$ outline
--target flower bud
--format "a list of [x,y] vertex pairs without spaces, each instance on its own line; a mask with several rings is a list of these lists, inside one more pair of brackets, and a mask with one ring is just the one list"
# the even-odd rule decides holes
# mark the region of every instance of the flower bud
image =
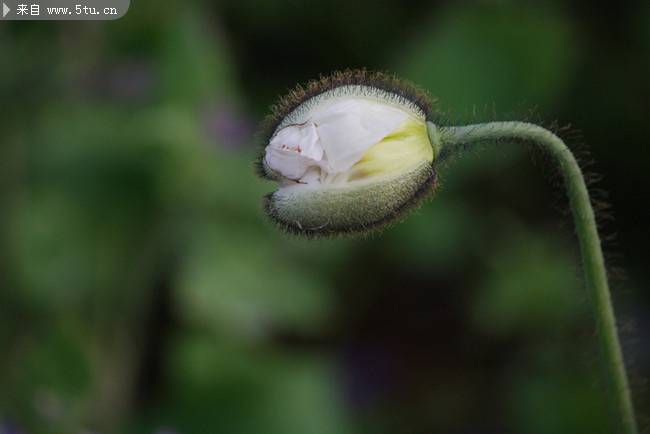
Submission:
[[309,83],[306,88],[298,87],[280,101],[267,121],[269,131],[258,164],[262,176],[279,182],[279,189],[265,197],[265,211],[282,228],[293,233],[309,235],[330,235],[365,232],[395,221],[407,210],[417,206],[428,191],[433,191],[436,181],[434,148],[430,141],[427,120],[431,113],[429,103],[421,91],[390,76],[362,71],[346,71]]

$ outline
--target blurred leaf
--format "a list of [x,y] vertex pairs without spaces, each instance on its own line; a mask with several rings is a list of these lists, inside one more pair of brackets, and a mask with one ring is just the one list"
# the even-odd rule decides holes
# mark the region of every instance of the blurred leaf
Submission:
[[[263,432],[270,434],[302,433],[319,434],[337,434],[349,432],[339,402],[336,376],[330,362],[319,357],[309,357],[298,354],[282,355],[267,351],[258,352],[246,351],[203,337],[198,336],[190,339],[177,339],[172,350],[171,364],[168,371],[171,378],[170,394],[162,399],[160,410],[153,413],[147,425],[172,427],[185,434],[212,432],[226,432],[232,434],[251,434]],[[141,432],[152,432],[145,428]]]
[[322,324],[331,308],[332,301],[328,286],[310,269],[302,269],[293,265],[292,255],[285,255],[268,237],[254,229],[242,229],[233,224],[228,227],[206,227],[196,239],[187,257],[187,265],[180,277],[177,299],[183,317],[190,321],[206,325],[218,333],[233,332],[241,337],[258,337],[276,326],[289,329],[311,329]]
[[164,44],[161,68],[164,101],[179,104],[205,104],[215,99],[226,101],[235,102],[238,95],[231,66],[224,42],[218,33],[218,29],[208,27],[206,20],[200,18],[201,11],[191,4],[183,2],[176,5],[166,5],[170,8],[176,7],[181,13],[174,18],[174,24],[165,32],[163,40]]
[[64,427],[75,426],[81,419],[92,379],[88,358],[85,353],[85,337],[69,323],[61,322],[57,324],[51,324],[47,331],[25,336],[17,342],[18,344],[10,354],[5,354],[3,374],[0,378],[0,415],[10,414],[17,422],[36,433],[49,433],[58,431],[51,426]]
[[575,44],[570,24],[564,16],[556,10],[542,7],[538,4],[515,2],[501,2],[497,4],[454,3],[445,13],[438,13],[413,46],[403,54],[402,66],[397,70],[440,99],[442,106],[453,109],[453,117],[465,118],[477,106],[479,118],[492,117],[486,109],[496,107],[497,113],[515,110],[521,102],[531,106],[545,106],[558,100],[571,78],[576,55]]
[[507,334],[549,330],[559,331],[582,320],[584,311],[581,305],[585,298],[585,291],[581,282],[581,276],[572,257],[556,244],[535,234],[524,232],[520,229],[512,234],[511,238],[505,240],[502,248],[490,249],[492,255],[487,260],[488,272],[473,302],[472,316],[476,326],[486,333]]
[[575,366],[560,352],[550,347],[534,348],[535,355],[530,355],[529,363],[519,363],[516,371],[511,374],[509,395],[506,402],[512,417],[512,431],[524,434],[551,434],[569,432],[577,434],[605,434],[613,432],[606,400],[607,394],[603,387],[594,386],[590,379],[596,378],[600,371],[592,366]]

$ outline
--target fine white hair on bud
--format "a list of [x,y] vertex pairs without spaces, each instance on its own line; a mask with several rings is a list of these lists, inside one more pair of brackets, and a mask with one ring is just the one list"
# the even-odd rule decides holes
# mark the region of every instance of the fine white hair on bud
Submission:
[[425,94],[413,86],[392,76],[360,70],[333,73],[334,74],[298,87],[281,99],[267,119],[263,150],[258,161],[258,171],[263,177],[277,181],[280,188],[265,197],[265,211],[283,229],[293,233],[312,236],[363,233],[389,224],[417,205],[436,186],[435,155],[427,126],[432,114],[430,104]]

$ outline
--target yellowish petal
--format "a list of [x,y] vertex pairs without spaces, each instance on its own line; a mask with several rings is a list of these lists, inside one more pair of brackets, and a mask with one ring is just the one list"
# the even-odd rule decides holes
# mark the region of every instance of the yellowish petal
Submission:
[[409,118],[377,144],[373,145],[352,168],[349,175],[348,181],[364,180],[377,177],[388,177],[407,172],[420,165],[424,162],[432,162],[434,157],[433,150],[428,136],[426,123],[420,120]]

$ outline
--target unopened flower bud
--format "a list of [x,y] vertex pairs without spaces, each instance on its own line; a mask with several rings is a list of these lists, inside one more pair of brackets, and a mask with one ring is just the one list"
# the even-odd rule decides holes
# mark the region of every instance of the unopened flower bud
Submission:
[[413,208],[435,186],[436,176],[433,166],[435,157],[427,126],[431,107],[422,92],[392,77],[363,71],[346,71],[309,83],[306,88],[299,87],[281,100],[268,120],[270,127],[259,163],[260,172],[265,177],[279,182],[279,189],[266,197],[265,208],[269,216],[283,228],[291,232],[309,235],[326,235],[365,232],[394,221],[407,210]]

